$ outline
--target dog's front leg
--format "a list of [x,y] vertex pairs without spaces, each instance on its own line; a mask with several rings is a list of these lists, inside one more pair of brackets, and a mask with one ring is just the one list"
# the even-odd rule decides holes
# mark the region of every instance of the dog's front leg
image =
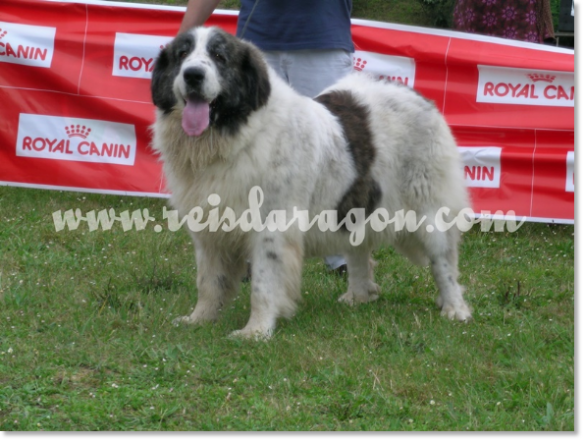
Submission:
[[189,316],[185,316],[175,319],[175,323],[195,324],[216,320],[223,306],[237,294],[242,277],[245,273],[246,263],[245,259],[232,251],[232,255],[227,253],[202,242],[194,241],[196,246],[198,299],[195,309]]
[[285,236],[268,232],[263,232],[255,239],[252,252],[252,278],[251,315],[247,324],[242,330],[236,331],[232,335],[238,337],[261,339],[266,339],[271,336],[279,317],[290,317],[294,314],[297,302],[300,298],[300,288],[303,256],[302,247],[302,237],[298,234]]

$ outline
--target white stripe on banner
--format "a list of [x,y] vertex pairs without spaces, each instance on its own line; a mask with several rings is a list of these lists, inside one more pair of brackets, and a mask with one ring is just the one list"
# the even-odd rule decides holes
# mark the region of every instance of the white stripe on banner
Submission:
[[53,59],[56,28],[52,27],[20,24],[0,21],[0,62],[10,63],[45,68],[50,68]]
[[114,48],[113,75],[116,76],[151,79],[155,61],[160,51],[174,38],[167,36],[147,35],[123,33],[116,33]]
[[476,100],[477,102],[507,104],[565,107],[574,107],[574,94],[575,84],[573,72],[548,71],[529,69],[512,68],[478,65],[479,79]]
[[132,166],[135,162],[137,146],[135,129],[134,125],[99,120],[20,113],[16,149],[16,155],[21,157],[42,158],[46,159],[114,164]]
[[499,188],[501,175],[501,157],[502,147],[460,147],[458,148],[464,163],[464,176],[468,187]]
[[358,50],[353,55],[355,70],[369,73],[378,79],[389,81],[396,81],[413,88],[414,86],[416,70],[416,61],[412,58],[387,55],[378,53]]
[[566,181],[565,188],[566,192],[575,192],[574,177],[574,151],[567,152],[566,165]]

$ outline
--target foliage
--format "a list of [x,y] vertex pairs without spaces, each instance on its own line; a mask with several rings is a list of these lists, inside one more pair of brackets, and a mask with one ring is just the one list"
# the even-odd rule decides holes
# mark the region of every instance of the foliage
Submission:
[[[381,21],[446,28],[450,28],[452,24],[452,14],[456,0],[353,0],[353,16],[357,18],[363,18]],[[178,6],[183,6],[187,5],[187,0],[123,0],[136,3],[151,3]],[[554,26],[557,30],[560,5],[560,0],[550,0]],[[227,9],[239,9],[241,0],[221,0],[218,8]]]
[[421,6],[427,19],[428,23],[437,28],[452,28],[453,12],[456,0],[416,0]]

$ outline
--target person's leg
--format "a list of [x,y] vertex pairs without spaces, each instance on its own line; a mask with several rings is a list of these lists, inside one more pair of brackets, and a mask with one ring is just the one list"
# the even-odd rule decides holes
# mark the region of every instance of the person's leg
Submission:
[[342,272],[347,270],[347,267],[345,258],[341,255],[336,255],[334,256],[328,256],[324,258],[324,261],[327,266],[329,270],[337,270],[338,272]]
[[288,75],[286,68],[286,62],[285,57],[286,53],[282,51],[264,51],[263,53],[264,57],[267,62],[278,75],[288,83],[289,82]]
[[290,51],[286,53],[285,62],[286,75],[289,83],[297,92],[303,95],[311,97],[315,97],[323,90],[353,71],[353,59],[352,54],[346,51],[338,49],[331,50],[308,50]]

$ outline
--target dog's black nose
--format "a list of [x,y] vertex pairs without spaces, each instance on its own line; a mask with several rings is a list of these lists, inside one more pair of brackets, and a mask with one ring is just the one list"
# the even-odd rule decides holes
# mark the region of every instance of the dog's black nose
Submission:
[[196,67],[192,67],[185,70],[183,74],[184,79],[187,84],[191,86],[199,86],[202,82],[205,76],[205,71],[201,68]]

